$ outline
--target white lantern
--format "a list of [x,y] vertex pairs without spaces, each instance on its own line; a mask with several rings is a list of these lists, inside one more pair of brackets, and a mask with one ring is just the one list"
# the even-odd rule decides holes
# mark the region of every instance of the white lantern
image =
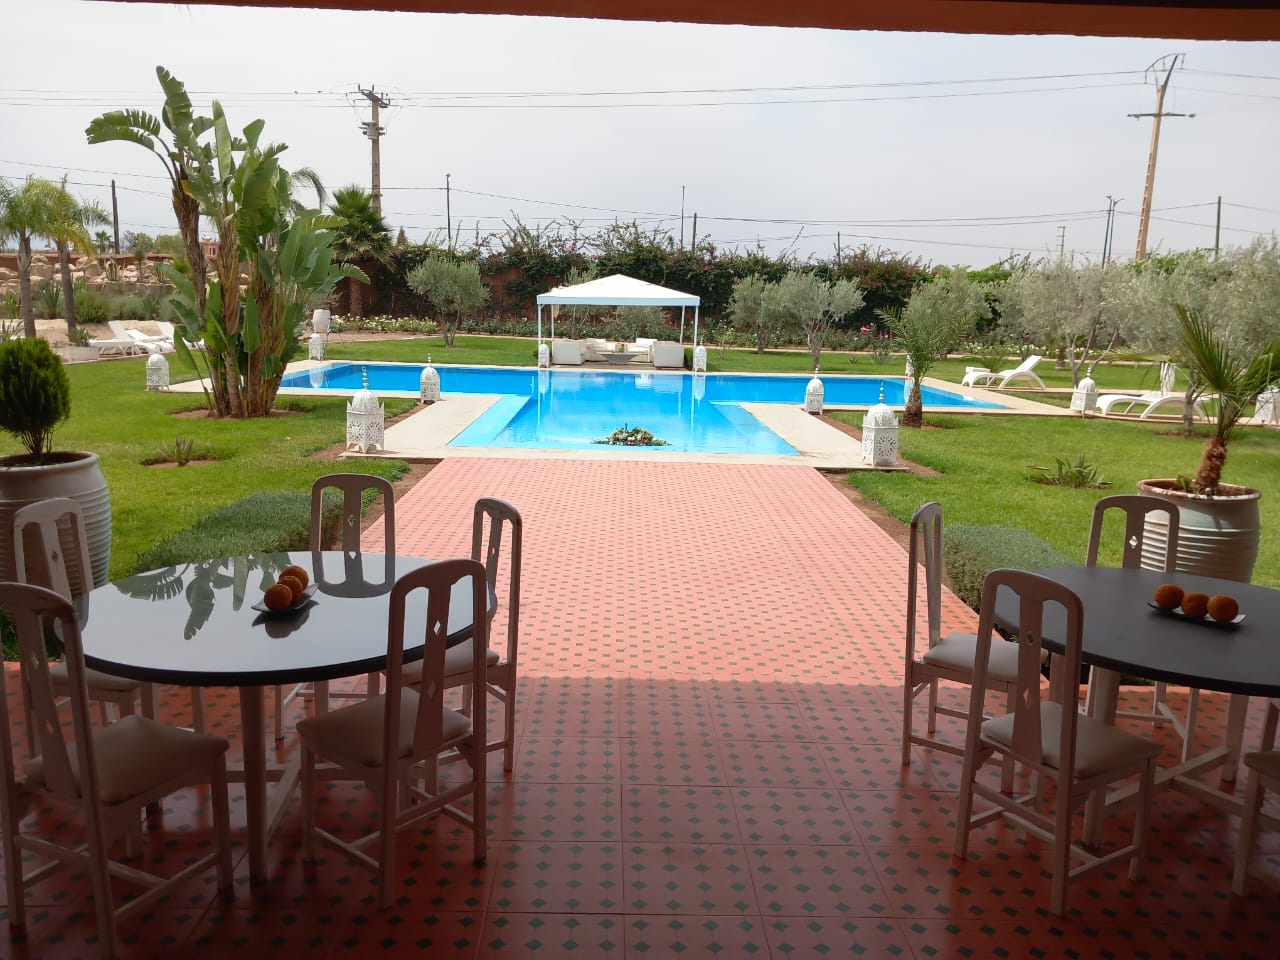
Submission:
[[692,368],[693,372],[706,372],[707,368],[707,350],[705,345],[696,345],[693,351]]
[[441,399],[440,378],[438,372],[433,366],[424,366],[420,379],[420,402],[424,404],[437,402]]
[[870,408],[864,418],[862,429],[863,462],[876,467],[889,467],[896,466],[898,458],[898,442],[899,422],[892,409],[883,402],[883,388],[879,402]]
[[692,392],[692,396],[695,401],[701,401],[705,398],[706,382],[706,377],[705,373],[697,373],[693,375]]
[[537,366],[540,368],[548,368],[550,360],[550,350],[546,343],[540,342],[537,349]]
[[1083,415],[1089,414],[1096,411],[1098,396],[1098,389],[1095,381],[1090,377],[1086,376],[1080,380],[1073,390],[1070,405],[1070,410],[1079,412]]
[[375,449],[385,449],[384,439],[385,433],[385,411],[374,393],[368,389],[367,372],[363,372],[364,387],[355,394],[347,406],[347,426],[346,441],[348,450],[353,446],[361,453],[367,453]]
[[1255,417],[1260,423],[1276,425],[1280,423],[1280,387],[1272,386],[1260,392],[1256,404]]
[[158,353],[153,353],[146,362],[146,390],[150,391],[157,390],[168,390],[170,385],[169,374],[169,368],[167,360],[164,356]]
[[326,368],[318,367],[309,369],[308,374],[309,382],[313,388],[321,388],[325,386],[326,376]]
[[330,332],[331,322],[331,314],[329,310],[324,308],[316,308],[312,314],[312,326],[314,334],[326,335]]
[[324,348],[324,339],[319,333],[315,333],[310,337],[309,344],[309,359],[316,360],[323,360],[325,351]]
[[823,412],[824,386],[822,382],[816,375],[816,370],[815,375],[808,383],[806,388],[804,409],[808,414],[819,415]]

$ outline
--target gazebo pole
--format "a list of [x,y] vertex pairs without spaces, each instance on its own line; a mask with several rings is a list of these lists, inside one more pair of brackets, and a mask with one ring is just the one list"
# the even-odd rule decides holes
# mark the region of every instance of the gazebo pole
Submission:
[[699,305],[695,305],[694,333],[693,331],[694,337],[693,344],[695,348],[699,345],[698,340]]
[[680,341],[683,345],[683,338],[685,322],[685,308],[682,304],[681,309]]
[[539,301],[537,305],[537,336],[538,344],[541,345],[543,341],[542,338],[542,305]]

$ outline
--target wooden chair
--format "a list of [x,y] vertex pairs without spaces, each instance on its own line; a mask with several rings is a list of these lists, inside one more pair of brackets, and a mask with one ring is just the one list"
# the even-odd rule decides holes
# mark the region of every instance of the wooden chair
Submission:
[[[1102,498],[1095,503],[1086,558],[1086,566],[1096,567],[1104,525],[1108,511],[1118,511],[1124,515],[1121,566],[1124,570],[1142,568],[1144,560],[1161,563],[1165,571],[1176,570],[1180,513],[1177,504],[1167,500],[1137,495],[1114,495]],[[1118,712],[1115,716],[1149,721],[1156,725],[1171,724],[1183,741],[1182,760],[1189,759],[1193,745],[1198,713],[1199,690],[1190,688],[1185,720],[1176,716],[1168,702],[1165,682],[1157,682],[1154,687],[1151,711],[1144,712],[1132,711]],[[1166,515],[1168,532],[1163,556],[1144,544],[1146,520],[1153,513]],[[1093,713],[1096,708],[1096,687],[1091,678],[1086,704],[1088,712]]]
[[[372,491],[382,496],[384,515],[384,554],[391,559],[395,557],[395,527],[394,492],[390,482],[377,476],[358,474],[330,474],[319,478],[314,482],[311,495],[310,546],[313,551],[323,550],[324,495],[328,489],[337,489],[344,496],[340,526],[342,551],[350,556],[357,556],[362,552],[360,524],[366,491]],[[274,735],[276,740],[283,740],[283,720],[285,711],[296,698],[313,699],[317,686],[307,683],[296,685],[288,694],[280,684],[274,687],[275,710]],[[379,674],[374,672],[367,674],[367,693],[329,693],[327,682],[320,688],[323,693],[322,699],[356,699],[378,694]],[[318,582],[321,575],[318,566],[312,573]]]
[[[14,570],[17,581],[46,587],[81,607],[81,617],[87,615],[88,591],[93,585],[88,562],[89,554],[80,503],[69,498],[50,498],[19,508],[13,515]],[[117,716],[133,713],[139,700],[143,716],[155,717],[155,697],[152,685],[86,668],[85,677],[89,699],[99,704],[101,724],[105,726],[113,720],[109,707],[114,707]],[[71,696],[72,688],[65,663],[56,663],[50,666],[49,680],[56,696],[64,701]],[[26,696],[25,703],[29,755],[35,756],[37,748],[30,697]],[[24,662],[22,666],[23,690],[27,691]],[[72,591],[77,589],[82,591],[78,597]]]
[[[1066,587],[1038,575],[1018,570],[996,570],[987,575],[983,589],[974,675],[957,816],[954,856],[967,857],[970,829],[1003,816],[1052,845],[1052,886],[1049,909],[1059,917],[1065,913],[1068,881],[1119,861],[1130,860],[1130,879],[1141,877],[1158,745],[1079,712],[1079,684],[1070,682],[1050,684],[1051,699],[1041,701],[1041,641],[1045,607],[1054,603],[1065,610],[1063,667],[1066,680],[1080,676],[1083,608],[1079,597]],[[1073,813],[1091,793],[1130,775],[1140,775],[1133,843],[1098,857],[1072,841]],[[983,691],[987,673],[986,666],[998,590],[1010,590],[1018,601],[1018,668],[1011,713],[983,721]],[[1036,790],[1027,797],[1013,797],[984,785],[977,779],[984,764],[997,755],[1028,767],[1036,774]],[[1044,811],[1044,777],[1054,778],[1057,787],[1049,812]],[[975,794],[996,805],[991,809],[973,813]],[[1071,870],[1073,855],[1084,863]]]
[[[38,756],[25,762],[19,783],[9,731],[8,689],[0,703],[0,754],[3,760],[4,789],[0,793],[0,813],[11,933],[25,929],[25,889],[62,864],[89,872],[102,954],[108,960],[117,956],[116,923],[149,907],[181,884],[216,865],[219,890],[230,891],[233,882],[225,760],[228,743],[225,739],[172,727],[131,714],[95,732],[91,727],[78,614],[62,595],[42,587],[7,582],[0,585],[0,604],[14,625],[27,676],[38,737]],[[213,851],[167,879],[110,859],[110,845],[123,836],[133,848],[144,808],[183,787],[207,784],[210,788],[215,838]],[[57,822],[40,815],[24,828],[23,821],[44,797],[79,808],[84,818],[84,842],[69,848],[39,836],[38,828]],[[61,636],[70,692],[73,742],[65,742],[46,647],[46,626]],[[113,876],[146,888],[145,892],[116,909],[110,884]],[[23,865],[24,852],[53,860],[27,873]]]
[[[502,736],[486,743],[487,751],[503,750],[504,756],[504,771],[512,771],[514,757],[522,546],[522,517],[511,504],[495,498],[482,498],[476,502],[473,513],[471,558],[484,563],[489,592],[496,597],[502,554],[504,532],[510,530],[510,547],[508,552],[506,613],[507,641],[504,656],[491,648],[486,651],[488,694],[504,703],[504,724]],[[448,650],[445,662],[445,688],[466,687],[463,713],[471,712],[470,664],[473,640],[468,640]],[[421,664],[406,664],[402,681],[416,687],[420,682]],[[491,620],[497,609],[496,604],[490,615]]]
[[[403,575],[391,590],[388,630],[386,694],[372,696],[356,704],[300,721],[304,860],[314,860],[317,836],[378,873],[381,907],[390,907],[395,888],[395,834],[413,823],[444,812],[472,828],[474,861],[482,863],[486,855],[486,660],[488,628],[485,568],[475,560],[459,559],[431,564]],[[380,829],[353,842],[344,842],[315,824],[316,778],[362,780],[380,804]],[[474,690],[471,717],[444,707],[444,673],[452,588],[462,579],[471,577],[471,615],[474,631],[469,678]],[[425,621],[420,628],[424,642],[421,682],[416,689],[405,685],[402,676],[406,629],[406,601],[417,590],[427,590]],[[465,758],[471,777],[441,789],[434,767],[439,754],[456,750]],[[470,814],[456,806],[456,801],[471,797]],[[317,757],[337,766],[316,769]],[[376,849],[376,858],[365,851]]]
[[[968,633],[951,633],[944,637],[940,636],[942,571],[942,511],[939,503],[931,502],[918,507],[911,520],[908,556],[902,754],[903,765],[911,762],[910,745],[915,744],[963,757],[964,746],[936,739],[936,716],[940,714],[965,719],[969,713],[938,704],[938,681],[972,684],[978,637]],[[998,639],[989,645],[986,687],[1012,696],[1017,673],[1018,647]],[[927,649],[921,652],[916,649],[920,565],[924,566],[927,625]],[[929,695],[927,737],[913,732],[913,710],[915,699],[927,688]],[[1005,789],[1012,790],[1012,769],[1010,765],[1004,784]]]
[[1238,840],[1232,885],[1233,893],[1245,896],[1248,875],[1253,872],[1270,881],[1272,885],[1280,887],[1280,877],[1273,871],[1264,871],[1260,865],[1250,865],[1260,818],[1261,806],[1265,790],[1280,791],[1280,751],[1275,750],[1275,740],[1280,714],[1280,701],[1270,700],[1267,705],[1260,751],[1247,754],[1244,759],[1248,772],[1240,832]]

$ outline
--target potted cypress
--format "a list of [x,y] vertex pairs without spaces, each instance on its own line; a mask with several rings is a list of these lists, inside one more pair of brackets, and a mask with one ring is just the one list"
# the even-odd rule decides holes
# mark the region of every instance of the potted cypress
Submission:
[[[1187,402],[1207,394],[1216,394],[1216,412],[1199,467],[1193,478],[1153,479],[1138,482],[1140,494],[1173,499],[1180,509],[1179,543],[1177,570],[1247,582],[1251,577],[1259,542],[1258,490],[1221,481],[1229,444],[1246,409],[1255,404],[1260,393],[1280,381],[1280,339],[1247,361],[1237,354],[1200,315],[1177,304],[1176,309],[1181,330],[1180,347],[1188,365],[1192,385]],[[1161,569],[1167,535],[1163,521],[1148,519],[1144,540],[1144,558]]]
[[[12,516],[17,509],[37,500],[63,496],[79,501],[83,511],[94,585],[107,582],[111,539],[111,511],[107,486],[96,453],[52,450],[52,432],[70,415],[70,381],[61,361],[42,338],[14,339],[0,345],[0,427],[18,439],[28,452],[0,457],[0,579],[13,580]],[[73,544],[68,533],[64,549]]]

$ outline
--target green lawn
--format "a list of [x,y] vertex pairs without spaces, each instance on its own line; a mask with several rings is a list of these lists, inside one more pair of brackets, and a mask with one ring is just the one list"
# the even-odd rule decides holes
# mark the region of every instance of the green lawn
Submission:
[[[130,573],[137,557],[166,535],[253,491],[303,491],[335,465],[310,455],[344,440],[345,400],[339,399],[280,398],[281,415],[258,421],[217,421],[178,414],[203,409],[200,396],[145,392],[143,358],[68,366],[72,387],[72,417],[54,436],[57,448],[93,450],[100,455],[112,494],[114,519],[112,577]],[[943,473],[938,478],[895,474],[857,474],[851,481],[905,522],[918,504],[932,498],[942,501],[949,522],[1022,526],[1070,555],[1083,557],[1091,504],[1106,491],[1077,491],[1039,486],[1024,479],[1028,463],[1051,464],[1054,455],[1074,458],[1082,454],[1113,482],[1112,492],[1131,492],[1138,479],[1193,472],[1198,460],[1201,442],[1165,435],[1171,426],[1091,420],[968,416],[927,418],[934,429],[901,432],[903,456]],[[329,356],[334,359],[434,362],[527,365],[534,361],[532,339],[461,336],[450,349],[438,337],[367,342],[329,340]],[[1268,480],[1280,476],[1280,433],[1246,430],[1233,446],[1226,478],[1267,491]],[[710,349],[711,370],[807,372],[808,354],[792,351],[721,351]],[[1280,586],[1280,552],[1274,531],[1280,528],[1280,500],[1266,496],[1261,500],[1263,539],[1256,580]],[[219,459],[215,464],[168,468],[147,467],[142,462],[179,436],[190,438]],[[847,354],[824,353],[824,372],[899,375],[901,361],[878,368],[867,356],[850,365]],[[1117,386],[1148,386],[1150,370],[1116,366],[1098,379]],[[340,467],[396,477],[406,468],[402,462],[358,461]],[[933,372],[958,381],[966,361],[949,359]],[[194,372],[171,357],[173,380],[190,378]],[[410,408],[412,402],[386,401],[389,416]],[[0,436],[0,454],[18,450],[15,441]],[[1050,382],[1065,381],[1067,375],[1044,370]],[[861,414],[834,414],[852,423],[860,424]]]
[[[1176,436],[1170,424],[1143,424],[1092,419],[965,416],[926,416],[929,429],[899,431],[902,457],[942,473],[937,477],[882,473],[851,473],[849,482],[905,523],[919,504],[932,500],[941,502],[947,523],[1022,527],[1042,538],[1067,555],[1084,559],[1093,502],[1110,493],[1135,493],[1137,480],[1194,473],[1204,441]],[[1244,428],[1231,446],[1225,479],[1265,491],[1260,503],[1262,538],[1254,579],[1261,584],[1280,587],[1280,499],[1271,486],[1280,475],[1280,432]],[[1074,460],[1082,454],[1112,485],[1108,490],[1077,490],[1035,484],[1026,478],[1028,464],[1053,465],[1055,456]],[[833,413],[833,417],[858,426],[862,414]],[[1107,559],[1118,562],[1118,549]]]

